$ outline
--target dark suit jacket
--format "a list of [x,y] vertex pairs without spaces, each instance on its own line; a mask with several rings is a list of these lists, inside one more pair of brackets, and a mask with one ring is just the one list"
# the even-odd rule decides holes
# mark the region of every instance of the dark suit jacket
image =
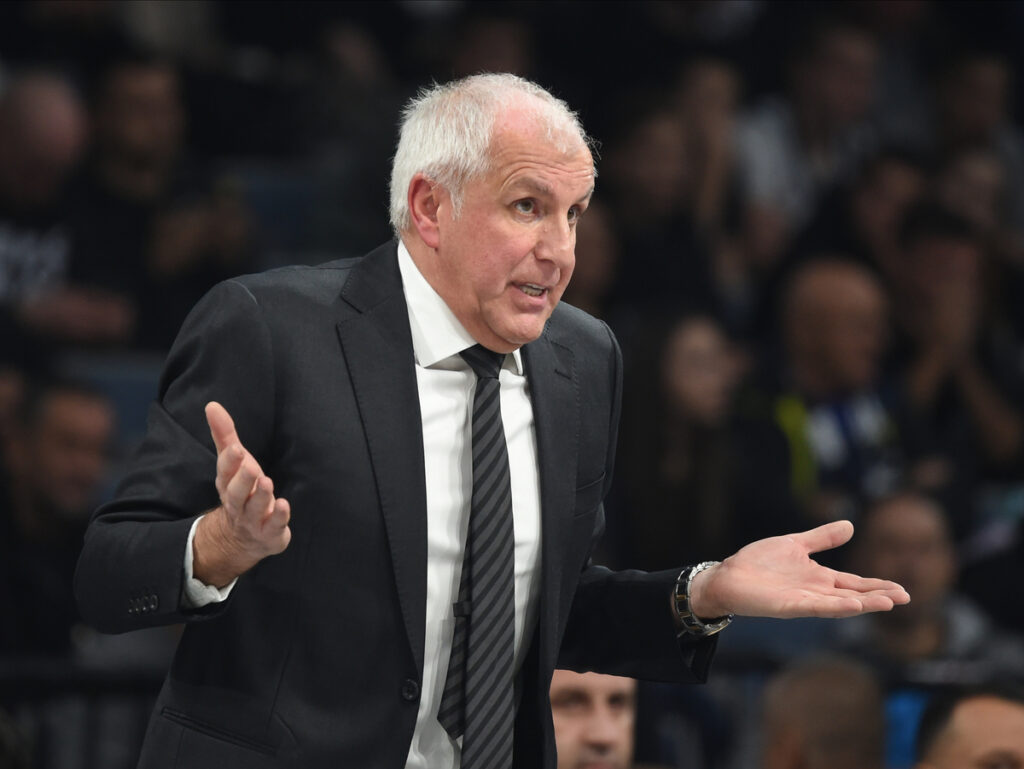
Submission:
[[[120,632],[162,623],[188,622],[149,727],[140,767],[402,769],[414,731],[423,665],[426,565],[426,509],[421,426],[408,315],[392,242],[364,257],[240,278],[217,285],[192,311],[170,353],[145,438],[113,502],[96,511],[76,573],[76,594],[84,616],[103,631]],[[603,528],[602,500],[610,483],[619,409],[621,356],[608,327],[566,305],[553,314],[542,337],[523,349],[534,409],[542,494],[542,584],[538,625],[519,681],[522,695],[516,723],[515,766],[554,768],[554,744],[547,691],[553,667],[558,665],[674,681],[703,680],[714,643],[680,644],[675,637],[668,598],[675,573],[610,572],[587,564],[593,536]],[[227,602],[188,612],[181,609],[185,539],[196,514],[217,505],[214,451],[202,409],[215,398],[233,415],[241,439],[292,506],[292,544],[242,576]]]

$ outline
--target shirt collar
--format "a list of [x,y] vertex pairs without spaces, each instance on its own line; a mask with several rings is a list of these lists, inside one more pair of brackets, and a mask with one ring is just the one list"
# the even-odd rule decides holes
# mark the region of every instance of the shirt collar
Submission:
[[[420,366],[429,367],[454,356],[477,343],[456,317],[449,307],[421,273],[401,239],[398,244],[398,263],[408,310],[415,358]],[[511,355],[512,365],[516,374],[523,375],[521,349],[516,349]],[[506,367],[510,358],[506,357]]]

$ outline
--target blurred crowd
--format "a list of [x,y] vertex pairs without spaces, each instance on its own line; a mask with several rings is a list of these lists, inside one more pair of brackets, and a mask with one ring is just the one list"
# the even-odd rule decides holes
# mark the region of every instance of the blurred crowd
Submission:
[[[174,646],[174,632],[105,640],[79,624],[69,585],[88,513],[109,493],[120,462],[144,427],[144,403],[155,395],[161,362],[190,306],[215,282],[243,272],[358,255],[387,240],[387,181],[399,110],[420,85],[480,71],[511,71],[536,80],[570,102],[598,143],[598,191],[579,228],[576,271],[564,299],[607,321],[620,339],[627,367],[618,463],[599,560],[616,567],[659,569],[724,556],[750,541],[849,517],[859,528],[853,546],[825,557],[829,564],[900,581],[914,598],[895,612],[840,622],[737,622],[720,640],[720,675],[707,687],[686,690],[640,685],[637,716],[637,758],[672,767],[775,767],[763,735],[787,734],[782,722],[759,728],[763,675],[813,652],[846,655],[813,690],[866,694],[885,733],[885,757],[850,766],[910,767],[913,735],[926,700],[937,688],[1024,677],[1024,467],[1024,135],[1015,118],[1024,93],[1024,8],[1018,4],[912,0],[811,3],[728,0],[719,2],[375,3],[35,0],[0,7],[0,767],[84,768],[99,764],[43,747],[47,707],[11,675],[26,658],[110,670],[162,670]],[[796,674],[763,690],[773,718],[819,723],[824,706],[800,693]],[[132,766],[107,754],[103,766]]]

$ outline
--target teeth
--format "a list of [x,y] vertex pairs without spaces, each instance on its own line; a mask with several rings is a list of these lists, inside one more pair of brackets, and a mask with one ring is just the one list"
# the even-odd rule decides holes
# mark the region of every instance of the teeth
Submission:
[[546,290],[542,287],[536,286],[532,284],[525,284],[520,287],[523,292],[530,296],[538,297]]

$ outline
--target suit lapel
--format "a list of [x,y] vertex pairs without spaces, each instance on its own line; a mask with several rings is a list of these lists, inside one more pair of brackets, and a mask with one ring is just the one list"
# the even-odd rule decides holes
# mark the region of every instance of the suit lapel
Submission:
[[[547,333],[523,348],[524,365],[528,378],[534,415],[540,480],[542,528],[542,577],[540,619],[540,640],[545,646],[557,634],[554,630],[560,610],[559,604],[563,577],[563,553],[573,507],[578,462],[579,414],[576,374],[572,350],[551,340]],[[558,651],[541,648],[541,660]]]
[[361,418],[377,485],[378,496],[386,528],[401,611],[418,672],[422,674],[425,625],[427,540],[426,505],[422,428],[409,319],[396,258],[394,242],[367,255],[353,271],[340,296],[356,313],[345,307],[337,327]]

